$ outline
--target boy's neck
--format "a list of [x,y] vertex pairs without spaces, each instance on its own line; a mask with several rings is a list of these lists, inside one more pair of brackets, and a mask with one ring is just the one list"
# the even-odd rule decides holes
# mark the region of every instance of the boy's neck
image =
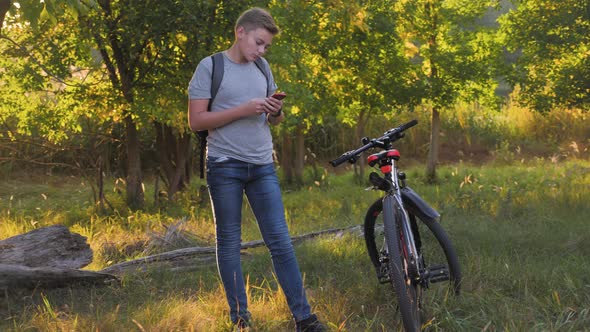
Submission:
[[248,62],[243,56],[237,46],[238,45],[233,44],[230,48],[225,51],[226,56],[233,62],[235,63],[244,64]]

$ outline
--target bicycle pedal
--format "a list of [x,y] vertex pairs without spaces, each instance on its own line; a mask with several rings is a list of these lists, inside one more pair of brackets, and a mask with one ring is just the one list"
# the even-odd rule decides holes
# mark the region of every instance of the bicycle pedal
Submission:
[[448,267],[445,265],[435,265],[428,267],[428,268],[425,274],[427,279],[431,283],[435,283],[449,280],[450,278]]
[[377,268],[376,274],[377,272],[377,276],[379,283],[383,284],[388,283],[391,281],[387,268],[382,267],[378,269]]

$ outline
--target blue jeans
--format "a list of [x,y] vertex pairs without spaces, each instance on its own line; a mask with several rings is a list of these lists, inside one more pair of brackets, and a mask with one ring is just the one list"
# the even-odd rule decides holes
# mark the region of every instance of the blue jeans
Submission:
[[243,194],[245,193],[256,219],[264,241],[270,252],[274,269],[281,287],[286,296],[287,302],[295,320],[299,321],[310,316],[311,312],[306,296],[299,267],[296,258],[286,222],[280,187],[273,164],[257,165],[228,158],[207,158],[207,181],[214,213],[216,229],[216,250],[218,267],[230,309],[231,321],[236,323],[239,318],[247,319],[251,316],[247,308],[247,299],[240,259],[241,237],[241,229]]

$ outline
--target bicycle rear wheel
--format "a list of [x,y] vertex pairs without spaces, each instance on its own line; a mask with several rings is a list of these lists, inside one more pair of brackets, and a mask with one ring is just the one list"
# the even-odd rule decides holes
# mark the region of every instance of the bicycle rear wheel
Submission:
[[[416,216],[410,214],[414,237],[422,260],[423,271],[428,273],[425,281],[432,291],[430,296],[435,297],[445,292],[451,291],[456,295],[460,295],[461,281],[461,273],[459,260],[453,245],[448,235],[440,223],[433,220],[429,220],[418,222]],[[448,280],[447,286],[435,287],[432,284],[443,282]]]

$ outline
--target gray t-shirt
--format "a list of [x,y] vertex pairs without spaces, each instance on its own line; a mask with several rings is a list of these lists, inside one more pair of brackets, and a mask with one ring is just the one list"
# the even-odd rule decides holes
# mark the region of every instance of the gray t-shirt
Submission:
[[[251,163],[260,165],[272,163],[273,159],[272,155],[273,147],[271,132],[265,114],[242,118],[215,129],[210,129],[207,139],[207,155],[213,158],[228,157]],[[267,94],[267,84],[271,86],[271,94],[277,89],[271,73],[268,83],[264,75],[254,62],[243,64],[233,63],[224,53],[224,75],[216,96],[211,105],[211,112],[220,112],[237,106],[255,98],[264,98]],[[188,91],[189,99],[211,99],[212,63],[211,57],[205,57],[198,65],[189,84]],[[268,67],[268,62],[264,59],[263,64]]]

